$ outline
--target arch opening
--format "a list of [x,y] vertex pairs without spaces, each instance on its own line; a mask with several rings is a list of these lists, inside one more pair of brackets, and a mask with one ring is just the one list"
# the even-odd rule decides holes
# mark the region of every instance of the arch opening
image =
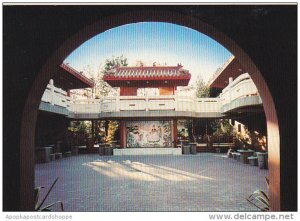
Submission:
[[159,11],[146,11],[144,12],[134,12],[114,15],[101,20],[85,28],[70,38],[63,44],[59,48],[47,61],[40,70],[36,78],[26,102],[25,108],[23,113],[21,131],[20,159],[21,163],[21,184],[28,184],[26,185],[21,185],[21,200],[22,210],[33,210],[33,200],[34,172],[34,164],[33,160],[28,163],[28,159],[33,159],[34,152],[34,130],[28,130],[28,128],[35,128],[35,123],[38,106],[44,90],[52,74],[55,70],[72,51],[84,42],[97,34],[114,27],[130,23],[148,21],[170,22],[194,29],[214,39],[222,45],[226,47],[231,53],[235,55],[245,70],[248,70],[262,98],[267,121],[268,142],[269,150],[270,190],[271,209],[275,211],[280,211],[280,159],[279,134],[278,121],[275,106],[270,92],[260,72],[249,56],[234,42],[224,34],[215,29],[214,27],[200,21],[198,19],[173,12]]

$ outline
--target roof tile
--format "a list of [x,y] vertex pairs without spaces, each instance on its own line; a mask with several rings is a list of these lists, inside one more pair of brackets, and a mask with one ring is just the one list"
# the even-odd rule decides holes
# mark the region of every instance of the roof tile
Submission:
[[108,71],[104,74],[104,78],[143,78],[147,77],[151,78],[156,77],[158,78],[163,77],[163,78],[168,77],[189,77],[191,76],[188,70],[182,69],[182,68],[181,64],[177,66],[163,66],[143,67],[118,67],[109,71]]

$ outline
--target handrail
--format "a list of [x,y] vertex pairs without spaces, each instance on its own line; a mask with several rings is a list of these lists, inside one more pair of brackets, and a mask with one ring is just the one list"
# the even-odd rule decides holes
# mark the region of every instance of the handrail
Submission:
[[89,111],[94,113],[107,112],[116,112],[126,110],[137,110],[141,111],[158,110],[191,111],[189,112],[221,112],[221,107],[239,98],[247,96],[258,95],[257,89],[256,88],[248,73],[244,73],[238,77],[225,88],[223,90],[219,97],[215,98],[195,98],[190,96],[174,95],[146,96],[123,96],[107,97],[99,99],[74,99],[68,96],[67,97],[67,92],[48,83],[42,98],[42,101],[55,105],[64,107],[74,112],[84,112],[88,113]]
[[231,88],[245,80],[250,79],[252,81],[249,74],[247,73],[245,73],[240,75],[226,87],[222,90],[222,94],[220,96],[230,90]]
[[196,102],[219,102],[220,98],[198,98],[197,97]]
[[222,104],[224,105],[231,102],[236,99],[248,96],[255,95],[259,95],[256,87],[249,74],[245,73],[239,76],[225,88],[222,91],[222,92],[219,97]]
[[247,73],[245,73],[240,75],[229,85],[232,87],[233,87],[245,80],[250,79],[252,82],[250,75]]

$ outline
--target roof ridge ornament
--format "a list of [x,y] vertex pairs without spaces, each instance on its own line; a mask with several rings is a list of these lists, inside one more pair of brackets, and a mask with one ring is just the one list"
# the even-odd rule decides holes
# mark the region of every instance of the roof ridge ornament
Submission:
[[[130,86],[135,85],[139,87],[149,87],[149,84],[158,86],[167,81],[170,85],[177,86],[187,86],[190,80],[191,76],[188,70],[181,68],[183,67],[180,63],[176,66],[150,66],[138,67],[134,66],[130,67],[126,66],[127,67],[120,67],[105,73],[103,79],[105,81],[109,84],[114,87],[118,87],[124,84],[123,80],[125,79],[128,81],[134,81]],[[150,82],[147,84],[146,82]]]

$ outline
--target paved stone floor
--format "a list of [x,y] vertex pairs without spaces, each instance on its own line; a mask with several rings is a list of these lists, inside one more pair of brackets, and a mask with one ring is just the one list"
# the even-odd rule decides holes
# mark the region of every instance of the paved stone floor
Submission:
[[[35,180],[35,186],[46,186],[47,190],[55,179],[59,177],[58,181],[45,204],[60,200],[64,202],[65,211],[258,211],[255,207],[249,204],[245,199],[256,189],[266,189],[264,177],[268,175],[268,170],[261,170],[257,167],[243,164],[228,158],[221,154],[202,153],[195,155],[169,156],[110,156],[84,155],[74,156],[48,163],[36,165]],[[54,209],[59,212],[59,207]]]

